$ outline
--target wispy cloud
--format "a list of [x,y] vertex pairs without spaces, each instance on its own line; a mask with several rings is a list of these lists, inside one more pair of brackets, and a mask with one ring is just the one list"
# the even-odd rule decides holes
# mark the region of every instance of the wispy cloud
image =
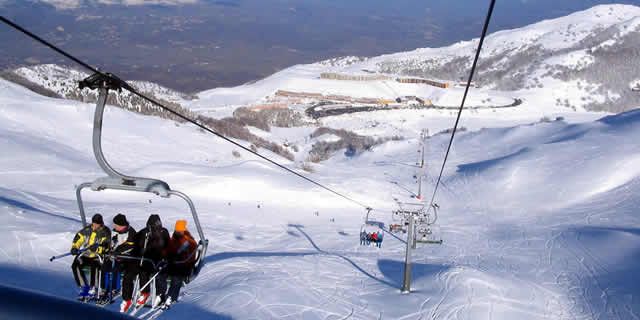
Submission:
[[[80,7],[87,4],[94,4],[117,5],[131,6],[136,5],[136,6],[145,5],[177,5],[194,4],[200,1],[198,0],[33,0],[37,2],[41,2],[49,4],[59,9],[72,9]],[[1,4],[2,0],[0,0]]]

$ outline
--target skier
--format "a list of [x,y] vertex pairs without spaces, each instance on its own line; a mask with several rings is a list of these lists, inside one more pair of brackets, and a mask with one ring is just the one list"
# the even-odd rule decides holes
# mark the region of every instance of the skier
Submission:
[[186,228],[187,220],[178,220],[175,224],[175,228],[167,249],[169,264],[168,272],[171,284],[168,293],[164,306],[167,309],[172,303],[177,301],[183,283],[187,281],[192,272],[196,262],[196,257],[197,243]]
[[371,242],[375,245],[373,246],[377,246],[378,239],[377,234],[376,232],[372,232],[371,235]]
[[[169,234],[166,228],[163,227],[160,218],[157,214],[151,214],[147,221],[146,227],[138,232],[135,237],[136,256],[143,258],[140,262],[136,262],[140,267],[138,271],[139,281],[140,286],[146,285],[154,274],[158,273],[155,279],[156,291],[158,294],[156,301],[153,301],[154,308],[164,301],[167,283],[167,274],[163,267],[166,256],[166,248],[169,242]],[[143,307],[149,297],[150,285],[148,285],[142,289],[142,293],[135,303],[137,308]]]
[[383,240],[383,233],[382,231],[378,231],[377,234],[377,247],[380,248],[381,248],[381,247]]
[[367,237],[367,235],[366,231],[363,230],[360,234],[360,245],[365,245]]
[[119,287],[120,274],[123,273],[122,282],[122,297],[123,301],[120,307],[120,312],[126,312],[132,304],[132,297],[136,267],[135,261],[125,258],[132,256],[134,249],[134,243],[136,232],[127,220],[125,215],[119,213],[113,219],[113,233],[110,259],[106,261],[103,266],[103,277],[105,281],[105,289],[107,289],[101,300],[102,305],[108,303],[117,295]]
[[[110,232],[108,228],[104,226],[103,218],[101,214],[95,214],[92,218],[92,223],[77,232],[73,240],[70,252],[75,257],[71,267],[73,272],[76,283],[80,289],[78,296],[78,300],[85,301],[95,298],[96,294],[95,284],[100,284],[100,270],[104,254],[108,252],[110,245]],[[84,267],[89,267],[91,279],[88,283],[83,270]]]

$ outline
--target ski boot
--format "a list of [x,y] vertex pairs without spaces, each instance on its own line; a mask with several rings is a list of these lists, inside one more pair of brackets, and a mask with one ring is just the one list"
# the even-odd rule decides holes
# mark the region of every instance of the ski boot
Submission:
[[153,302],[152,307],[152,308],[156,309],[162,307],[160,306],[164,305],[165,299],[163,299],[162,295],[158,295]]
[[111,303],[112,301],[112,297],[109,292],[106,291],[106,290],[101,292],[97,300],[96,299],[96,304],[99,305],[103,306]]
[[90,287],[89,291],[87,293],[87,297],[86,301],[98,300],[97,299],[98,295],[97,291],[95,287]]
[[120,311],[121,313],[125,313],[129,311],[130,308],[133,304],[132,300],[123,300],[120,306]]
[[78,301],[83,302],[87,302],[88,300],[90,288],[89,286],[83,286],[81,287],[80,287],[77,298]]
[[143,292],[139,297],[136,302],[136,308],[142,308],[146,303],[148,299],[149,295],[149,293],[145,293]]
[[160,308],[164,310],[166,310],[170,308],[173,302],[173,301],[171,297],[167,297],[164,303]]

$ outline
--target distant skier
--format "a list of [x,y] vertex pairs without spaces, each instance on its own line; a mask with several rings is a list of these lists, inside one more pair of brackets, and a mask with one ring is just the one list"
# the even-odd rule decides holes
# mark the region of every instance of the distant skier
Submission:
[[187,229],[187,220],[178,220],[175,225],[175,229],[170,241],[167,249],[169,264],[168,272],[171,284],[168,292],[168,296],[164,304],[164,308],[168,308],[172,303],[177,301],[183,283],[188,280],[195,266],[196,258],[197,243]]
[[373,246],[377,246],[377,242],[378,240],[377,234],[376,232],[372,232],[371,235],[371,242],[375,245]]
[[[103,255],[108,252],[110,245],[110,232],[108,228],[104,226],[102,215],[96,213],[92,218],[92,223],[77,232],[73,240],[70,252],[75,257],[71,267],[73,272],[76,283],[80,289],[78,295],[78,299],[84,301],[94,298],[97,294],[95,286],[99,283],[101,265],[103,260]],[[86,276],[83,271],[83,267],[89,267],[91,280],[87,282]]]
[[[140,267],[138,271],[140,286],[143,286],[149,282],[150,278],[158,272],[155,267],[160,266],[166,257],[166,249],[169,242],[169,234],[166,228],[163,227],[160,218],[157,214],[151,214],[147,221],[146,227],[138,232],[135,237],[136,256],[148,259],[141,262],[136,262]],[[166,292],[167,282],[166,284],[167,276],[166,270],[162,269],[155,278],[156,292],[159,294],[153,304],[155,306],[159,305],[164,299]],[[148,284],[142,291],[142,293],[136,302],[136,307],[143,307],[149,297],[150,287]]]
[[377,234],[377,247],[380,248],[381,248],[381,247],[383,240],[383,233],[382,231],[378,231]]
[[366,243],[367,238],[367,234],[366,231],[363,230],[360,234],[360,245],[365,245]]
[[122,297],[123,301],[120,310],[122,312],[126,312],[132,304],[132,296],[136,271],[136,265],[135,261],[123,258],[128,256],[132,256],[135,248],[134,243],[136,232],[129,224],[124,214],[117,214],[113,219],[113,229],[111,243],[111,254],[109,259],[104,262],[103,269],[103,278],[105,282],[104,288],[107,290],[101,300],[102,304],[109,303],[117,293],[119,287],[120,273],[123,273],[122,282]]

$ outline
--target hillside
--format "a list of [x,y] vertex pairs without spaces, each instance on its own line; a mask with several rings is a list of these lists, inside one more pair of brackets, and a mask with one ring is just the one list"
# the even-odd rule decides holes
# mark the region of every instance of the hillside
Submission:
[[[252,158],[238,159],[231,156],[232,148],[187,126],[177,127],[165,120],[112,110],[105,128],[105,151],[116,167],[132,174],[162,178],[194,198],[211,245],[201,276],[189,285],[181,302],[161,317],[356,319],[438,318],[565,319],[631,318],[640,311],[636,298],[640,292],[636,273],[640,240],[638,215],[639,172],[635,168],[640,152],[633,138],[640,134],[640,119],[635,111],[577,124],[554,121],[460,133],[445,173],[444,184],[437,201],[442,206],[438,232],[445,242],[442,246],[421,247],[414,253],[413,294],[399,294],[404,250],[403,243],[389,236],[381,249],[358,246],[358,235],[364,211]],[[68,260],[47,263],[47,257],[67,250],[74,231],[80,227],[72,186],[100,176],[90,150],[91,105],[41,97],[10,83],[1,82],[0,146],[3,150],[0,195],[1,282],[68,297],[75,295]],[[390,223],[395,198],[411,202],[410,194],[389,181],[414,188],[413,169],[397,164],[415,161],[416,140],[386,143],[354,158],[338,155],[316,166],[312,177],[380,210],[373,219]],[[86,193],[89,212],[102,212],[108,220],[117,212],[125,212],[134,226],[142,226],[150,211],[160,213],[165,224],[170,227],[176,219],[185,217],[183,204],[146,195]],[[448,137],[445,133],[433,136],[429,141],[428,176],[434,177]],[[484,127],[494,127],[493,121],[484,119]],[[424,185],[429,193],[432,179]]]
[[[521,28],[496,32],[487,37],[479,62],[478,74],[474,77],[476,86],[470,97],[469,106],[501,105],[513,98],[521,98],[525,108],[539,111],[555,109],[619,112],[637,107],[640,103],[640,95],[633,89],[639,73],[637,61],[640,57],[640,7],[629,5],[601,5],[560,18],[540,22]],[[392,99],[402,96],[416,96],[432,100],[435,105],[455,106],[461,95],[460,82],[467,79],[478,38],[441,48],[425,48],[370,58],[348,57],[331,59],[314,64],[293,66],[255,83],[233,88],[219,88],[199,93],[200,99],[189,104],[196,110],[224,110],[221,106],[254,103],[269,97],[279,90],[327,93],[360,97]],[[343,81],[322,79],[321,75],[328,72],[349,76],[383,76],[389,79],[373,81]],[[451,84],[450,90],[426,85],[402,84],[394,80],[405,77],[424,79]]]
[[[435,199],[440,208],[434,236],[444,241],[442,245],[419,245],[413,253],[412,293],[401,294],[406,234],[386,234],[381,249],[358,244],[366,209],[309,183],[192,126],[144,113],[129,104],[128,95],[115,96],[124,108],[109,108],[104,118],[103,151],[114,167],[127,174],[161,179],[193,198],[210,245],[201,274],[187,286],[179,302],[158,319],[571,319],[636,319],[640,314],[640,168],[640,108],[640,103],[611,87],[619,80],[599,79],[588,88],[542,69],[597,68],[597,54],[574,55],[592,36],[605,34],[614,49],[635,38],[637,6],[600,6],[565,17],[490,35],[483,67],[470,95]],[[445,70],[464,63],[474,41],[438,49],[426,49],[369,59],[350,57],[291,67],[269,77],[239,87],[210,89],[188,100],[176,92],[150,84],[137,84],[173,103],[200,120],[246,138],[234,138],[293,170],[375,209],[370,218],[388,227],[395,222],[392,211],[414,204],[421,131],[427,129],[423,194],[430,196],[439,173],[463,90]],[[94,105],[77,94],[72,83],[82,74],[57,66],[49,65],[14,71],[39,89],[33,90],[0,78],[0,261],[0,283],[71,299],[76,295],[69,258],[48,262],[50,256],[67,252],[75,232],[81,227],[74,187],[104,175],[94,160],[91,142]],[[150,213],[157,213],[170,231],[177,219],[187,219],[190,230],[195,228],[183,201],[146,194],[110,191],[84,191],[87,214],[102,213],[108,224],[116,213],[124,213],[135,228],[142,229]],[[531,68],[541,85],[527,87],[529,79],[513,87],[505,87],[520,67]],[[607,72],[619,72],[624,89],[637,95],[638,76],[628,77],[614,61]],[[518,55],[528,50],[551,54],[540,61]],[[617,113],[587,111],[600,101],[606,110],[633,110]],[[616,60],[636,48],[613,53]],[[514,74],[497,75],[497,66]],[[572,24],[571,33],[557,32]],[[597,96],[602,87],[612,93]],[[555,103],[560,95],[570,103]],[[633,32],[622,34],[624,24]],[[279,150],[290,157],[276,157]]]

